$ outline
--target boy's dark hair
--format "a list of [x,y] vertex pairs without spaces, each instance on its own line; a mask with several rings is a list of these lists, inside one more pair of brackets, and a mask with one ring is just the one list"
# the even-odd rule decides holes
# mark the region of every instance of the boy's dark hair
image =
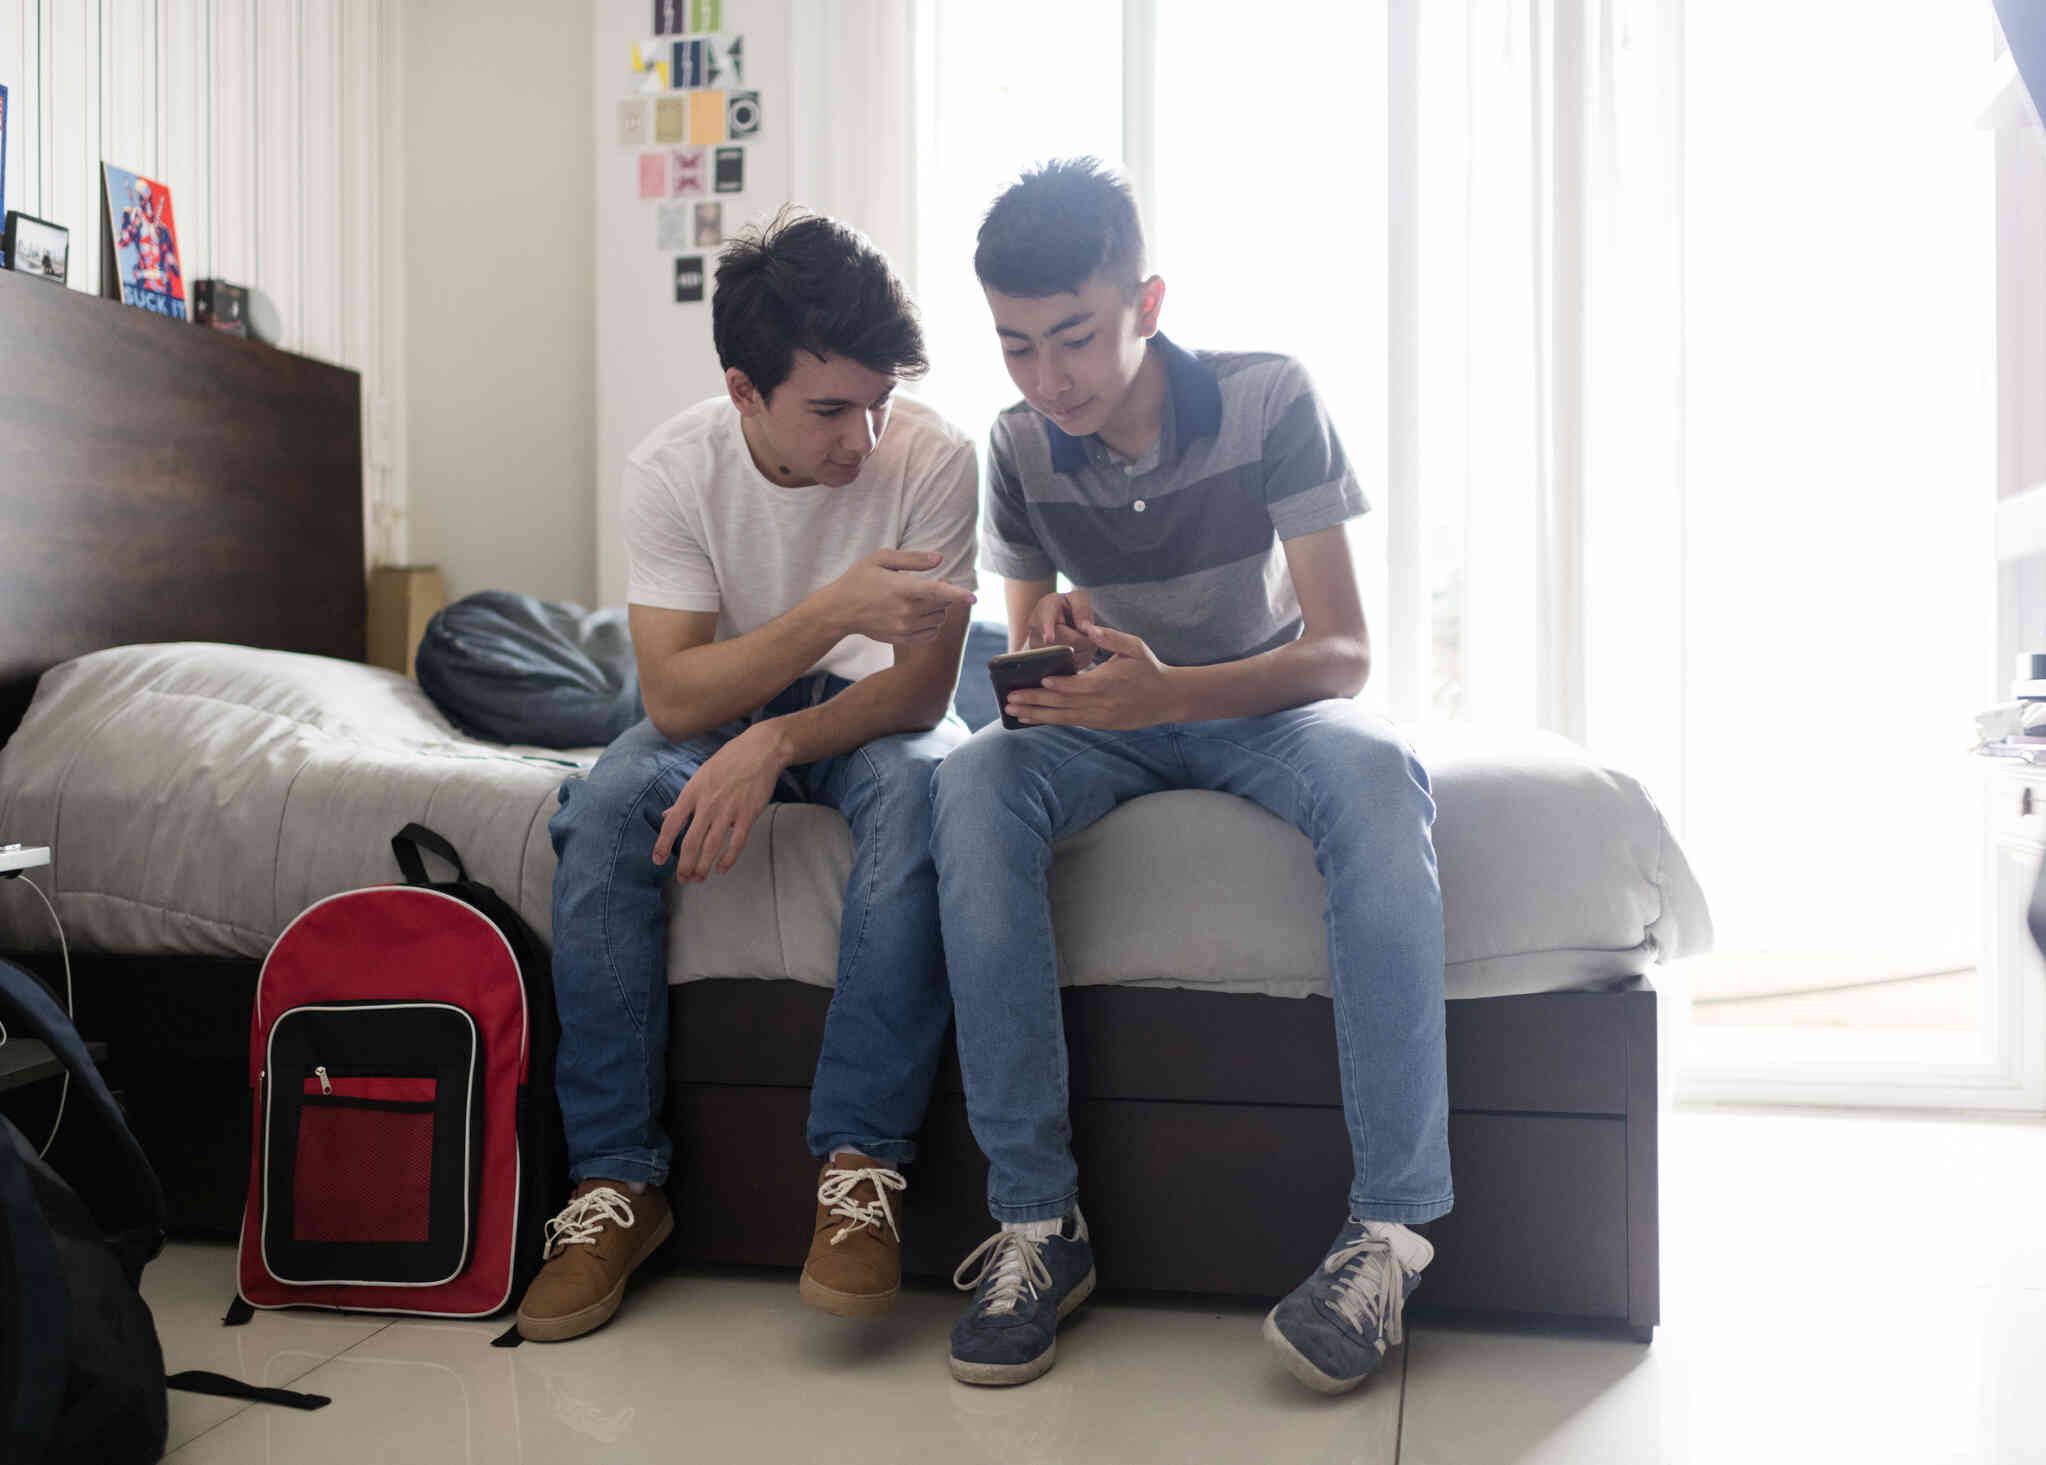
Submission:
[[1092,156],[1051,161],[1027,171],[991,205],[980,227],[974,265],[981,284],[1002,294],[1030,300],[1077,289],[1098,273],[1134,294],[1145,275],[1145,251],[1140,220],[1131,187],[1118,172]]
[[722,367],[742,369],[764,400],[789,377],[798,348],[820,356],[843,356],[881,373],[903,378],[921,376],[929,367],[915,305],[885,259],[862,234],[839,221],[792,207],[784,207],[764,228],[750,230],[726,246],[718,258],[712,307],[714,344]]

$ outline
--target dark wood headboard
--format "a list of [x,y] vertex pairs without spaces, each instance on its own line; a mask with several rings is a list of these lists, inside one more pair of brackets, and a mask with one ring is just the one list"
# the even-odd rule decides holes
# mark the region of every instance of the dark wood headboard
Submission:
[[202,639],[363,660],[366,630],[359,377],[356,373],[0,270],[0,742],[13,732],[43,670],[73,656],[124,643]]

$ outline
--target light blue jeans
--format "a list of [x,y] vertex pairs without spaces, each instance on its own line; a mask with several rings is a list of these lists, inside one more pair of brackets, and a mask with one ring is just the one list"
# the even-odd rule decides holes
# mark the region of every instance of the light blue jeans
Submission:
[[[752,716],[675,744],[644,720],[610,745],[587,777],[566,781],[549,828],[559,862],[553,892],[553,976],[562,1029],[556,1076],[574,1182],[593,1177],[661,1184],[667,1177],[673,1149],[661,1123],[669,1017],[662,882],[674,877],[674,855],[657,867],[650,856],[665,811],[708,758],[754,722],[820,704],[850,683],[815,673],[800,680]],[[950,1015],[929,846],[931,778],[943,757],[966,739],[965,726],[951,716],[929,732],[880,738],[846,754],[786,770],[775,797],[836,807],[851,826],[855,854],[844,902],[836,979],[813,1088],[807,1139],[815,1156],[850,1147],[897,1169],[915,1158],[912,1138],[923,1122]]]
[[990,1163],[989,1207],[1001,1222],[1062,1216],[1077,1200],[1078,1176],[1070,1145],[1068,1070],[1047,879],[1054,842],[1085,828],[1128,799],[1165,789],[1196,788],[1236,793],[1295,825],[1310,839],[1326,888],[1325,916],[1344,1107],[1353,1154],[1350,1212],[1361,1219],[1420,1223],[1451,1209],[1444,1043],[1444,934],[1431,828],[1435,809],[1426,772],[1394,730],[1347,701],[1328,700],[1264,717],[1157,726],[1128,732],[988,725],[944,761],[934,785],[934,843],[945,949],[970,1123]]

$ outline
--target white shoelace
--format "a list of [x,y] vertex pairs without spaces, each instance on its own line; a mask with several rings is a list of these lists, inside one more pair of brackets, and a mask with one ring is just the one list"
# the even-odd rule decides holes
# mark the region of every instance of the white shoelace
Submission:
[[1403,1270],[1388,1240],[1367,1233],[1354,1244],[1337,1249],[1324,1260],[1323,1268],[1331,1274],[1353,1268],[1333,1285],[1330,1305],[1335,1312],[1362,1335],[1366,1333],[1366,1324],[1382,1329],[1379,1338],[1381,1348],[1403,1342]]
[[[954,1286],[963,1291],[973,1291],[984,1277],[991,1277],[985,1311],[986,1315],[1009,1314],[1026,1295],[1034,1301],[1040,1288],[1049,1288],[1053,1279],[1042,1257],[1043,1242],[1016,1231],[1002,1230],[987,1239],[964,1259],[954,1273]],[[980,1267],[970,1276],[965,1275],[978,1260]]]
[[552,1257],[557,1246],[592,1245],[606,1221],[628,1229],[636,1223],[630,1199],[611,1187],[601,1187],[573,1199],[556,1217],[546,1223],[543,1240],[543,1256]]
[[[846,1222],[830,1239],[834,1247],[855,1230],[865,1227],[877,1228],[884,1223],[898,1242],[901,1236],[888,1199],[888,1192],[906,1190],[906,1181],[900,1173],[882,1167],[831,1170],[819,1185],[818,1201],[829,1208],[829,1214],[843,1218]],[[861,1182],[870,1179],[874,1182],[876,1199],[864,1205],[850,1200],[851,1193]]]

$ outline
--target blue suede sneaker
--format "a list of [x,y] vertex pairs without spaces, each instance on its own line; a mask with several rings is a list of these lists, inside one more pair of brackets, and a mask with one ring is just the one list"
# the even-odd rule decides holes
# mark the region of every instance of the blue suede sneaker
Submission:
[[[950,1372],[959,1381],[981,1385],[1015,1385],[1033,1380],[1052,1368],[1057,1324],[1089,1297],[1097,1282],[1094,1260],[1084,1221],[1077,1212],[1062,1220],[1057,1234],[1039,1241],[1020,1231],[1000,1230],[966,1257],[955,1272],[955,1286],[975,1293],[972,1303],[951,1331]],[[979,1271],[967,1275],[978,1261]]]
[[1320,1266],[1268,1313],[1262,1332],[1300,1382],[1324,1394],[1340,1394],[1355,1387],[1380,1364],[1387,1346],[1403,1342],[1403,1307],[1433,1256],[1433,1245],[1401,1224],[1348,1221]]

